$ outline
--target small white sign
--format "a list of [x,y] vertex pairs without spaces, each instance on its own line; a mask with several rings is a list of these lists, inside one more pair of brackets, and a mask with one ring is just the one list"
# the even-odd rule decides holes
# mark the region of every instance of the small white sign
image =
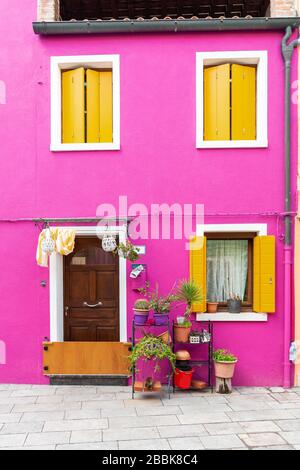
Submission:
[[146,253],[146,246],[137,246],[135,245],[134,247],[140,255],[145,255]]

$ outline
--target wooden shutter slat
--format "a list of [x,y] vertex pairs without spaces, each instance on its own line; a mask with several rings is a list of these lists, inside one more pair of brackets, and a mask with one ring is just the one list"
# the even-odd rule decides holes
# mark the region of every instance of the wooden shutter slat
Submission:
[[62,72],[62,143],[85,143],[85,118],[84,113],[85,109],[84,86],[85,73],[84,68],[78,68],[78,69]]
[[253,309],[257,312],[262,312],[275,313],[275,236],[259,236],[254,239],[254,293]]
[[99,71],[100,83],[100,142],[113,142],[113,94],[112,75],[112,71]]
[[92,70],[88,69],[86,72],[86,95],[87,117],[87,143],[100,143],[100,75],[99,71]]
[[204,140],[230,140],[230,64],[224,64],[219,66],[204,68]]
[[206,312],[206,237],[193,237],[190,241],[190,279],[194,280],[200,288],[202,296],[202,301],[194,303],[192,306],[192,312]]
[[232,140],[256,140],[256,67],[233,64],[232,67],[232,107],[231,120]]

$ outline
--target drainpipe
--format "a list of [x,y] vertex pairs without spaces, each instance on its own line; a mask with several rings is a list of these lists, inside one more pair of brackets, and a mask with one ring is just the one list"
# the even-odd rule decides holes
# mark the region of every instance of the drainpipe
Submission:
[[291,387],[291,370],[292,366],[289,357],[289,352],[291,340],[291,315],[292,301],[291,296],[292,274],[292,245],[291,228],[292,224],[291,215],[291,131],[291,94],[290,89],[291,85],[290,81],[291,77],[291,60],[294,49],[300,42],[299,38],[287,43],[288,40],[291,36],[292,30],[289,25],[282,40],[282,52],[285,68],[285,213],[284,217],[285,225],[284,252],[284,363],[284,370],[283,385],[286,389]]

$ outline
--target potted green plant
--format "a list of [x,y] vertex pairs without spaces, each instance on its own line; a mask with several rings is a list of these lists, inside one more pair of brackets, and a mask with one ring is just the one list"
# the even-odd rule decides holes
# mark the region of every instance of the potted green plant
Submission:
[[240,297],[236,294],[230,294],[230,298],[227,300],[227,304],[229,313],[237,313],[235,314],[241,313],[242,302]]
[[[171,365],[173,370],[175,370],[175,366],[176,356],[172,351],[169,345],[167,344],[159,337],[154,336],[150,334],[147,334],[135,345],[132,352],[129,357],[131,371],[135,367],[139,359],[148,360],[154,360],[156,363],[164,359],[168,359]],[[158,370],[159,368],[158,364],[155,365],[155,370]]]
[[236,363],[237,363],[237,357],[230,352],[224,349],[219,349],[214,351],[213,356],[216,377],[222,379],[230,379],[233,377]]
[[172,291],[168,294],[164,296],[159,294],[159,287],[157,283],[155,290],[150,290],[150,284],[146,282],[146,287],[138,290],[141,292],[148,298],[149,302],[150,308],[154,313],[154,324],[158,326],[163,326],[168,324],[170,309],[171,311],[171,306],[174,301],[178,299],[176,297]]
[[184,315],[184,321],[181,323],[176,323],[174,326],[174,336],[175,342],[188,342],[192,324],[190,320],[190,317],[192,309],[192,305],[194,302],[198,302],[202,300],[202,295],[199,287],[194,280],[186,280],[182,280],[177,288],[176,295],[177,300],[182,302],[186,304],[186,309]]
[[139,257],[139,253],[135,246],[128,240],[127,239],[125,243],[121,243],[115,248],[114,253],[119,255],[119,256],[127,259],[132,262],[133,262],[137,261]]
[[134,318],[136,325],[137,325],[141,326],[146,324],[148,319],[150,308],[150,304],[148,300],[146,299],[140,299],[136,300],[133,308],[134,314]]

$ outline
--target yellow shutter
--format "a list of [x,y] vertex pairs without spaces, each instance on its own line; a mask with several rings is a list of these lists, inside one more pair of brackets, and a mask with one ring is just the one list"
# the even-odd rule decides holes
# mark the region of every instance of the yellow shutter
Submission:
[[100,143],[100,75],[99,71],[91,70],[87,70],[86,75],[86,96],[87,118],[87,143]]
[[190,279],[194,280],[200,288],[203,300],[192,305],[192,312],[206,312],[206,237],[193,237],[190,242]]
[[84,68],[78,68],[78,69],[62,72],[62,143],[85,143],[85,117],[84,113],[85,109],[84,84],[85,73]]
[[100,79],[100,142],[113,142],[113,99],[112,76],[112,71],[99,71]]
[[256,140],[256,69],[255,67],[232,64],[232,112],[231,116],[232,140]]
[[204,69],[204,140],[230,140],[230,64],[224,64],[214,67],[209,67]]
[[255,312],[260,312],[275,313],[275,236],[259,236],[254,238],[254,279],[253,308]]

